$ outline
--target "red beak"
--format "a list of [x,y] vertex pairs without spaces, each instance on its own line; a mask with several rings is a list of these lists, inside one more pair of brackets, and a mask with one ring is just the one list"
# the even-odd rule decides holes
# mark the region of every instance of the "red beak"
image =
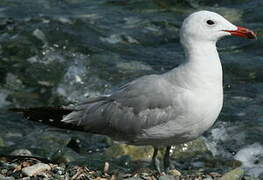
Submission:
[[239,26],[236,27],[239,29],[235,30],[231,31],[232,30],[223,30],[223,31],[231,33],[231,35],[238,36],[250,39],[256,39],[256,34],[252,31],[246,28]]

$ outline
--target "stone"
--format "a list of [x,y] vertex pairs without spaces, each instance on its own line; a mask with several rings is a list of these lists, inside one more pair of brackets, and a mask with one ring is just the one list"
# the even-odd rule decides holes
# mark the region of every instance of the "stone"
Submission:
[[[177,178],[175,176],[169,175],[163,175],[165,176],[161,176],[160,175],[159,180],[177,180]],[[178,180],[179,180],[180,179],[178,179]]]
[[114,144],[114,145],[110,147],[106,150],[106,154],[110,157],[119,157],[123,155],[129,155],[133,160],[150,159],[152,156],[153,152],[153,148],[150,146],[135,146],[123,144]]
[[142,178],[136,177],[131,177],[129,178],[125,179],[127,180],[142,180]]
[[[194,140],[187,143],[182,144],[178,145],[172,147],[172,157],[176,159],[181,158],[185,158],[194,157],[199,154],[209,152],[209,151],[207,147],[203,138],[201,137],[199,138]],[[164,153],[163,151],[162,153]]]
[[177,171],[179,170],[173,169],[171,170],[169,170],[168,174],[175,176],[181,176],[182,175],[181,172]]
[[81,157],[80,155],[79,157],[79,154],[72,150],[68,148],[65,148],[65,149],[57,151],[57,152],[52,155],[51,159],[57,162],[62,163],[68,163],[72,162]]
[[245,171],[241,168],[237,168],[235,169],[230,171],[224,174],[219,180],[241,180],[243,178]]
[[26,167],[22,169],[22,173],[27,176],[33,176],[38,174],[42,172],[47,170],[51,170],[51,167],[47,164],[42,163],[38,163],[36,164],[35,164],[31,166]]
[[0,180],[15,180],[15,178],[13,177],[7,177],[0,174]]
[[212,180],[214,179],[210,176],[208,177],[203,178],[203,180]]
[[32,34],[38,39],[42,41],[44,43],[48,42],[47,41],[45,34],[43,33],[44,32],[39,29],[35,29]]
[[25,149],[18,149],[13,151],[9,154],[11,155],[14,156],[32,156],[32,154],[29,150]]

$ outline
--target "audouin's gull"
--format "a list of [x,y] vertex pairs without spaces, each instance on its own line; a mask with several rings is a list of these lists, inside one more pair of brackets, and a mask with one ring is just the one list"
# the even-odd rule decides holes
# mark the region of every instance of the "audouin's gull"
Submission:
[[128,83],[116,90],[112,94],[89,99],[84,103],[78,106],[73,110],[65,110],[57,109],[61,114],[68,113],[62,120],[46,121],[42,115],[37,113],[44,123],[51,124],[60,127],[80,130],[109,136],[115,140],[125,143],[135,145],[153,145],[154,151],[152,161],[155,168],[160,171],[159,165],[157,161],[158,146],[167,146],[164,158],[164,169],[168,171],[170,164],[169,155],[171,145],[184,143],[192,140],[198,137],[213,125],[221,110],[223,102],[222,69],[216,46],[217,40],[225,36],[232,35],[239,36],[251,39],[256,39],[255,33],[245,28],[234,25],[218,14],[213,12],[205,11],[199,11],[190,15],[184,20],[180,32],[180,39],[185,51],[185,62],[172,70],[163,74],[143,76]]

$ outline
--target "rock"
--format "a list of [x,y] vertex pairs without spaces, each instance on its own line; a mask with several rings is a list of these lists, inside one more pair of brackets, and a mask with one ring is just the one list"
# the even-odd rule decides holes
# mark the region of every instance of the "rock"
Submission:
[[14,156],[32,156],[32,154],[29,150],[25,149],[18,149],[13,151],[9,154],[11,155]]
[[15,180],[15,178],[13,177],[7,177],[0,174],[0,180]]
[[27,176],[33,176],[38,174],[42,172],[47,170],[51,170],[51,167],[47,164],[42,163],[38,163],[33,165],[32,166],[26,167],[22,169],[22,173]]
[[214,179],[210,176],[208,177],[203,178],[203,180],[212,180]]
[[5,174],[9,171],[7,169],[2,169],[1,172],[0,170],[1,174]]
[[205,167],[205,163],[200,161],[196,161],[198,162],[191,162],[191,165],[195,168],[201,168]]
[[79,157],[79,154],[72,150],[68,148],[65,148],[65,149],[57,151],[57,152],[52,155],[51,159],[57,162],[62,163],[68,163],[72,162],[81,157],[80,155]]
[[38,39],[42,41],[43,43],[47,43],[47,40],[45,34],[43,33],[44,32],[39,29],[35,29],[32,34]]
[[216,172],[210,172],[209,175],[215,178],[218,178],[222,176],[220,173]]
[[104,42],[106,42],[112,44],[123,43],[136,44],[140,44],[139,41],[128,35],[124,34],[113,34],[108,37],[101,37],[100,40]]
[[[195,140],[191,141],[187,143],[182,144],[174,146],[173,145],[172,153],[172,157],[176,159],[179,158],[183,158],[194,157],[199,154],[209,152],[208,148],[207,147],[203,138],[202,137]],[[164,153],[163,151],[162,153]]]
[[245,172],[244,170],[240,168],[236,168],[236,169],[230,171],[223,175],[219,180],[241,180],[243,177]]
[[142,178],[136,177],[131,177],[129,178],[125,179],[127,180],[142,180]]
[[136,146],[121,144],[114,144],[114,145],[110,147],[106,150],[106,154],[110,157],[118,157],[124,155],[128,155],[134,160],[146,159],[150,159],[153,153],[153,148],[150,146]]
[[259,177],[254,177],[247,175],[246,175],[242,178],[245,180],[254,180],[263,179]]
[[17,163],[13,163],[9,162],[8,163],[6,162],[0,161],[0,166],[1,168],[10,169],[14,169],[19,165]]
[[179,176],[177,179],[175,176],[169,175],[163,175],[165,176],[161,176],[160,175],[159,180],[177,180],[178,179],[179,180]]
[[58,175],[62,175],[65,174],[65,169],[62,167],[58,166],[56,167],[52,167],[53,174],[54,173]]
[[173,169],[169,171],[168,174],[175,176],[181,176],[182,175],[181,172],[177,171],[179,170]]
[[[7,100],[8,94],[8,92],[3,90],[0,90],[0,107],[3,108],[8,105],[11,103]],[[0,140],[0,147],[1,145],[1,138]]]

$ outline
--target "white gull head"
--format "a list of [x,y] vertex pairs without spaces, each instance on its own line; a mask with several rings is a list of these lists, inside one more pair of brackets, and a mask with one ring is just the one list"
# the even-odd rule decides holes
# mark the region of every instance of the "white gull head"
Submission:
[[248,29],[238,26],[236,26],[231,23],[219,14],[212,12],[202,10],[204,11],[199,11],[194,13],[190,15],[185,19],[183,23],[180,31],[180,35],[181,43],[184,45],[195,42],[209,42],[216,43],[217,40],[225,36],[232,35],[239,36],[251,39],[255,39],[256,37],[255,33]]

